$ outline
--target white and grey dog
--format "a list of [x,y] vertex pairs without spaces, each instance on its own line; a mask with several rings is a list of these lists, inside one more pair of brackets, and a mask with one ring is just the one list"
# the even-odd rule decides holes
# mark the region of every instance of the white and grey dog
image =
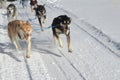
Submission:
[[9,22],[17,19],[17,16],[18,14],[16,6],[13,4],[9,4],[7,8],[7,14],[8,20]]

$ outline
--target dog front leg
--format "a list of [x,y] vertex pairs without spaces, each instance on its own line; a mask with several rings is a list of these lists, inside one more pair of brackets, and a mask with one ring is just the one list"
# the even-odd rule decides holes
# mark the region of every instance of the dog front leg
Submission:
[[62,42],[60,38],[58,38],[58,41],[61,48],[63,48],[63,46]]
[[28,58],[30,58],[30,54],[31,44],[31,38],[29,34],[27,41],[27,45],[26,56]]
[[58,35],[56,33],[55,37],[58,42],[60,47],[62,48],[63,46],[62,42]]
[[44,15],[43,18],[43,23],[45,23],[46,17],[46,15]]
[[41,31],[44,31],[43,28],[41,20],[42,19],[38,17],[38,19],[41,29]]
[[67,39],[68,47],[68,52],[72,52],[70,39],[70,35],[67,35]]

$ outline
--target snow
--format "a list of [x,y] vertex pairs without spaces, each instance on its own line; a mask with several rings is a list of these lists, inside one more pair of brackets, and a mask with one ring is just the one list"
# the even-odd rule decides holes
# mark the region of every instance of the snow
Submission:
[[[119,28],[120,22],[119,24],[120,16],[119,18],[120,14],[120,10],[119,12],[120,4],[119,6],[120,2],[120,1],[116,0],[112,1],[114,0],[91,0],[93,1],[85,0],[66,0],[59,2],[59,5],[63,6],[61,7],[66,9],[68,10],[76,15],[77,15],[78,18],[83,19],[90,23],[96,27],[101,30],[106,34],[110,36],[110,37],[118,42],[119,42],[120,39],[119,34]],[[66,3],[72,3],[72,7],[71,4],[67,4],[66,6]]]
[[[6,15],[6,9],[0,9],[0,64],[0,80],[119,80],[120,78],[120,60],[119,62],[120,56],[120,48],[119,39],[120,41],[119,34],[120,34],[118,30],[119,30],[119,1],[117,0],[99,0],[101,1],[95,0],[90,1],[86,0],[50,0],[44,1],[46,0],[40,0],[38,4],[46,4],[45,6],[47,13],[47,19],[44,26],[45,31],[43,32],[40,31],[40,27],[37,19],[35,19],[35,14],[31,12],[29,4],[24,10],[20,4],[19,6],[19,2],[15,2],[16,5],[18,10],[18,15],[19,13],[18,19],[23,20],[29,21],[32,25],[33,29],[32,36],[32,41],[31,56],[28,60],[25,56],[25,52],[26,52],[25,48],[27,43],[24,41],[20,41],[21,47],[22,45],[22,50],[17,52],[14,46],[9,39],[7,33],[7,23],[8,23]],[[68,54],[67,49],[66,36],[64,35],[59,35],[62,39],[63,43],[63,48],[61,48],[57,45],[54,44],[54,41],[51,29],[46,27],[49,27],[51,24],[54,17],[61,15],[62,14],[66,14],[72,18],[71,29],[71,43],[73,52]]]

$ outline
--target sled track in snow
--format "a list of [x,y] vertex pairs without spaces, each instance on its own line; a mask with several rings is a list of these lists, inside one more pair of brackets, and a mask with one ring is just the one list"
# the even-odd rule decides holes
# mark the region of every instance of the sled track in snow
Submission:
[[59,68],[64,75],[66,79],[67,80],[69,80],[69,78],[67,78],[67,75],[60,65],[58,64],[55,58],[50,55],[51,59],[52,58]]
[[[82,28],[82,27],[73,21],[73,24],[76,25],[76,27],[77,27],[86,33],[111,52],[110,54],[114,54],[117,58],[120,58],[120,55],[106,45],[103,42],[96,38],[94,35],[90,34],[88,31]],[[62,50],[59,49],[58,47],[58,50],[60,54],[66,59],[67,62],[73,67],[73,69],[79,74],[80,77],[84,80],[86,80],[85,77],[82,74],[79,69],[79,70],[75,67],[75,65],[70,61],[69,58],[68,58],[64,55],[64,53],[62,52]],[[72,16],[72,17],[77,18],[77,16],[69,12],[69,11],[63,9],[52,5],[46,5],[46,7],[50,8],[50,9],[55,8],[61,11],[62,11]],[[61,65],[59,63],[57,63],[56,59],[53,56],[50,55],[50,56],[54,61],[56,63],[60,70],[61,70],[61,72],[64,74],[65,78],[68,80],[70,79],[67,77],[67,75],[64,70],[62,69]],[[28,71],[31,71],[29,70],[29,66],[26,61],[25,61],[26,62],[26,68],[28,69]],[[28,13],[26,11],[24,15],[27,16],[29,18],[29,16]],[[33,25],[40,25],[33,22],[32,21]],[[31,74],[29,74],[30,79],[32,79],[32,77]],[[19,16],[22,17],[22,15]],[[27,72],[30,73],[30,72]],[[51,39],[49,38],[49,39]],[[49,37],[49,36],[48,36]]]
[[[74,65],[69,59],[69,58],[66,57],[60,48],[57,48],[57,50],[66,60],[71,66],[79,75],[83,80],[87,80],[85,78],[80,71],[80,70],[77,69]],[[67,80],[69,80],[69,77],[68,79],[67,75],[60,65],[59,65],[54,57],[50,55],[50,56],[55,62],[59,68],[65,76]],[[50,40],[50,36],[48,36],[49,41]]]
[[[65,72],[62,66],[63,65],[60,65],[57,61],[54,56],[50,55],[49,56],[55,63],[62,73],[66,79],[64,80],[70,80],[70,79],[67,74],[66,71]],[[66,57],[65,56],[62,51],[58,48],[57,47],[57,51],[63,56],[66,61],[67,59],[67,62],[74,68],[72,69],[76,69],[75,70],[79,75],[82,79],[83,77],[83,80],[86,80],[82,75],[78,69],[77,71],[77,68],[71,63],[73,62],[69,62],[71,61]],[[40,52],[40,54],[43,49],[43,51],[47,49],[36,48],[38,47],[34,46],[35,49],[37,50],[41,50]],[[55,54],[53,55],[57,56],[62,57],[60,56]],[[49,41],[50,39],[48,35]]]
[[[61,49],[57,48],[57,49],[59,52],[67,61],[71,66],[79,75],[83,80],[86,80],[84,76],[82,74],[74,65],[64,54]],[[55,62],[58,66],[59,68],[65,76],[67,80],[68,80],[70,79],[66,77],[68,76],[65,75],[67,75],[61,67],[57,62],[55,58],[51,56],[50,56]],[[49,9],[52,9],[53,7],[46,5]],[[70,13],[64,10],[63,12],[68,13]],[[50,41],[50,36],[48,36],[48,37]],[[75,15],[74,17],[76,17]],[[72,14],[71,13],[71,15],[72,15]]]
[[69,63],[73,68],[74,69],[75,69],[77,73],[78,73],[80,77],[82,77],[83,80],[86,80],[84,76],[82,74],[73,64],[64,54],[58,47],[58,51],[61,53],[62,57],[63,55],[64,57]]
[[28,62],[25,56],[24,57],[24,53],[23,55],[25,64],[28,74],[30,80],[33,80],[32,76],[30,71],[31,71],[29,66],[28,63]]
[[102,45],[112,53],[117,57],[119,57],[120,59],[120,55],[118,54],[107,46],[102,42],[98,39],[92,35],[84,29],[82,28],[78,25],[74,23],[76,26],[88,34],[98,42]]

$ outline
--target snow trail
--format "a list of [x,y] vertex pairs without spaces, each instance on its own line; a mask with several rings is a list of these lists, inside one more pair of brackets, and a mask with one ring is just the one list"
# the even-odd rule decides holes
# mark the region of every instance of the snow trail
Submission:
[[[14,47],[14,46],[10,41],[7,35],[7,31],[6,28],[0,28],[0,80],[119,80],[120,78],[120,67],[119,57],[112,54],[116,54],[118,53],[114,53],[108,49],[108,46],[106,49],[106,44],[105,44],[98,40],[98,37],[94,37],[93,33],[87,32],[91,29],[90,25],[88,25],[80,20],[80,23],[79,21],[77,17],[77,16],[66,10],[55,6],[54,4],[50,4],[46,3],[47,19],[43,27],[47,27],[51,25],[53,18],[62,14],[66,14],[72,18],[71,29],[71,35],[70,33],[73,52],[68,54],[67,49],[66,35],[59,35],[62,39],[64,46],[65,47],[61,48],[57,45],[54,45],[53,34],[52,36],[52,31],[50,28],[45,30],[44,32],[40,32],[40,27],[38,22],[35,18],[34,13],[31,13],[29,5],[27,8],[23,9],[18,5],[18,10],[19,16],[18,18],[22,20],[29,20],[32,25],[33,29],[32,36],[31,58],[27,59],[26,60],[25,53],[26,43],[25,41],[21,41],[22,51],[17,52]],[[30,21],[29,19],[33,19],[35,20]],[[44,1],[40,3],[45,3]],[[7,23],[3,23],[1,24],[5,24]],[[112,46],[110,49],[113,48]]]

